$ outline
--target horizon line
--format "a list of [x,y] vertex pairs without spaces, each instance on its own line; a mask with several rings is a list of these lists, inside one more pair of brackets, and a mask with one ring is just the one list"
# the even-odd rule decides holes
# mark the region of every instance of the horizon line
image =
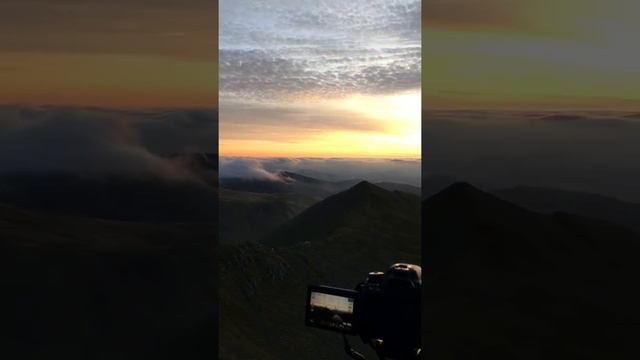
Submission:
[[421,161],[423,156],[395,156],[391,155],[387,156],[352,156],[348,155],[340,156],[336,156],[300,155],[239,155],[223,154],[219,153],[218,158],[238,158],[261,159],[289,158],[292,159],[320,159],[324,160],[333,159],[341,159],[364,160],[408,160]]

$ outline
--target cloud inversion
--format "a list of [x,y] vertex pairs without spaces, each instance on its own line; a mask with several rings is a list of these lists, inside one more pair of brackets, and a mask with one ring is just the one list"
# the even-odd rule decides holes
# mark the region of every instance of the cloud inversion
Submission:
[[217,114],[215,110],[128,110],[89,108],[13,106],[0,106],[0,175],[14,173],[38,173],[61,172],[92,176],[131,175],[136,176],[154,176],[169,179],[182,179],[190,177],[186,169],[178,162],[169,160],[168,155],[189,152],[216,152]]
[[320,179],[331,181],[362,179],[375,182],[394,182],[420,186],[421,174],[421,160],[399,159],[356,159],[334,158],[261,158],[223,157],[220,162],[220,178],[227,178],[237,177],[276,180],[281,178],[276,174],[282,171],[288,171]]

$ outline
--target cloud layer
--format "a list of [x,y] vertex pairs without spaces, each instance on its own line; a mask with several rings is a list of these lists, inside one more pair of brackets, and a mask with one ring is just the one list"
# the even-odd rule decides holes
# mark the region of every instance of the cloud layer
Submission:
[[0,107],[0,174],[32,172],[68,172],[92,176],[115,175],[156,176],[167,178],[185,178],[190,176],[185,168],[164,156],[175,153],[190,152],[214,152],[217,147],[217,114],[215,110],[124,110],[92,108],[57,107],[39,107],[6,105]]
[[420,85],[420,38],[421,4],[418,0],[374,1],[300,1],[282,0],[268,3],[252,0],[231,1],[225,0],[220,3],[220,93],[223,98],[269,99],[313,94],[317,96],[338,96],[354,93],[386,93],[418,89]]
[[232,177],[251,178],[274,180],[280,179],[276,174],[281,171],[289,171],[320,179],[332,181],[362,179],[374,182],[381,182],[385,181],[402,183],[419,186],[421,179],[421,162],[417,160],[362,159],[334,158],[327,159],[311,158],[268,158],[222,157],[220,163],[220,178]]

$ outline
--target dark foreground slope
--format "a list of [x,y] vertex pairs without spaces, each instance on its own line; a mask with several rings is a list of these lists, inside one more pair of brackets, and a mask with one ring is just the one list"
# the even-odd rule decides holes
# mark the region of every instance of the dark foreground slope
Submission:
[[[391,192],[365,182],[346,191],[321,201],[284,224],[262,243],[223,248],[221,272],[221,354],[223,360],[244,359],[284,360],[289,359],[341,359],[345,357],[342,347],[342,338],[337,334],[304,327],[304,307],[307,284],[323,284],[352,288],[365,277],[369,271],[384,270],[394,262],[419,262],[420,246],[420,204],[418,196],[396,192]],[[357,339],[353,342],[363,348]],[[269,246],[264,243],[280,245]]]
[[0,178],[0,203],[10,204],[16,207],[47,213],[137,222],[209,222],[217,218],[217,189],[210,184],[195,178],[189,178],[182,180],[168,180],[150,176],[144,177],[118,176],[92,177],[65,172],[55,173],[23,173],[3,174]]
[[640,311],[636,285],[640,270],[637,259],[640,249],[640,238],[630,230],[616,225],[562,213],[550,215],[536,213],[504,201],[465,184],[456,184],[423,202],[423,269],[425,293],[423,327],[426,359],[630,359],[638,357],[637,335],[640,331]]
[[196,359],[215,358],[217,343],[217,289],[215,253],[216,223],[141,223],[101,220],[89,218],[21,210],[0,204],[0,283],[2,290],[0,301],[0,359]]

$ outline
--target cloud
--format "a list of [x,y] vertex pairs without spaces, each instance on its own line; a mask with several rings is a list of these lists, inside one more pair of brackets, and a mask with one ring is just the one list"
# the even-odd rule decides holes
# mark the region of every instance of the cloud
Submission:
[[5,105],[0,107],[0,173],[43,172],[68,172],[92,176],[118,175],[153,176],[169,179],[185,179],[191,176],[187,170],[178,163],[170,160],[163,155],[188,151],[204,152],[216,149],[217,133],[212,130],[217,126],[216,110],[114,110],[91,108]]
[[359,57],[356,55],[350,56],[346,50],[341,57],[331,57],[325,54],[317,57],[299,58],[287,58],[285,54],[272,51],[254,50],[220,50],[220,93],[230,98],[243,97],[258,99],[268,99],[282,96],[313,93],[317,96],[340,96],[353,93],[370,94],[391,93],[418,89],[420,85],[421,64],[419,46],[400,51],[382,50],[376,55]]
[[511,111],[428,111],[423,113],[423,140],[424,176],[447,175],[489,187],[506,187],[518,185],[527,185],[587,191],[640,202],[640,168],[636,162],[640,153],[640,121],[634,120],[630,113],[607,112],[533,112]]
[[333,181],[360,179],[376,182],[385,181],[403,183],[419,186],[421,177],[421,160],[391,159],[366,159],[332,158],[327,159],[315,158],[290,158],[284,157],[272,158],[223,157],[220,161],[220,178],[239,177],[278,180],[277,173],[281,171],[289,171],[316,178]]
[[138,135],[141,144],[154,153],[163,154],[193,152],[216,153],[218,138],[218,115],[215,109],[189,109],[167,110],[150,113],[145,117],[132,119],[134,127]]
[[341,96],[354,93],[377,94],[419,89],[421,69],[420,38],[420,2],[413,0],[381,1],[353,1],[345,2],[332,0],[321,3],[313,1],[279,1],[269,5],[251,0],[237,1],[222,1],[220,8],[220,92],[222,98],[274,99],[292,96],[314,94],[318,96]]
[[275,172],[272,172],[265,169],[261,161],[257,159],[245,158],[226,158],[221,161],[220,166],[222,172],[220,176],[230,178],[238,178],[265,179],[275,181],[279,181],[280,179]]

